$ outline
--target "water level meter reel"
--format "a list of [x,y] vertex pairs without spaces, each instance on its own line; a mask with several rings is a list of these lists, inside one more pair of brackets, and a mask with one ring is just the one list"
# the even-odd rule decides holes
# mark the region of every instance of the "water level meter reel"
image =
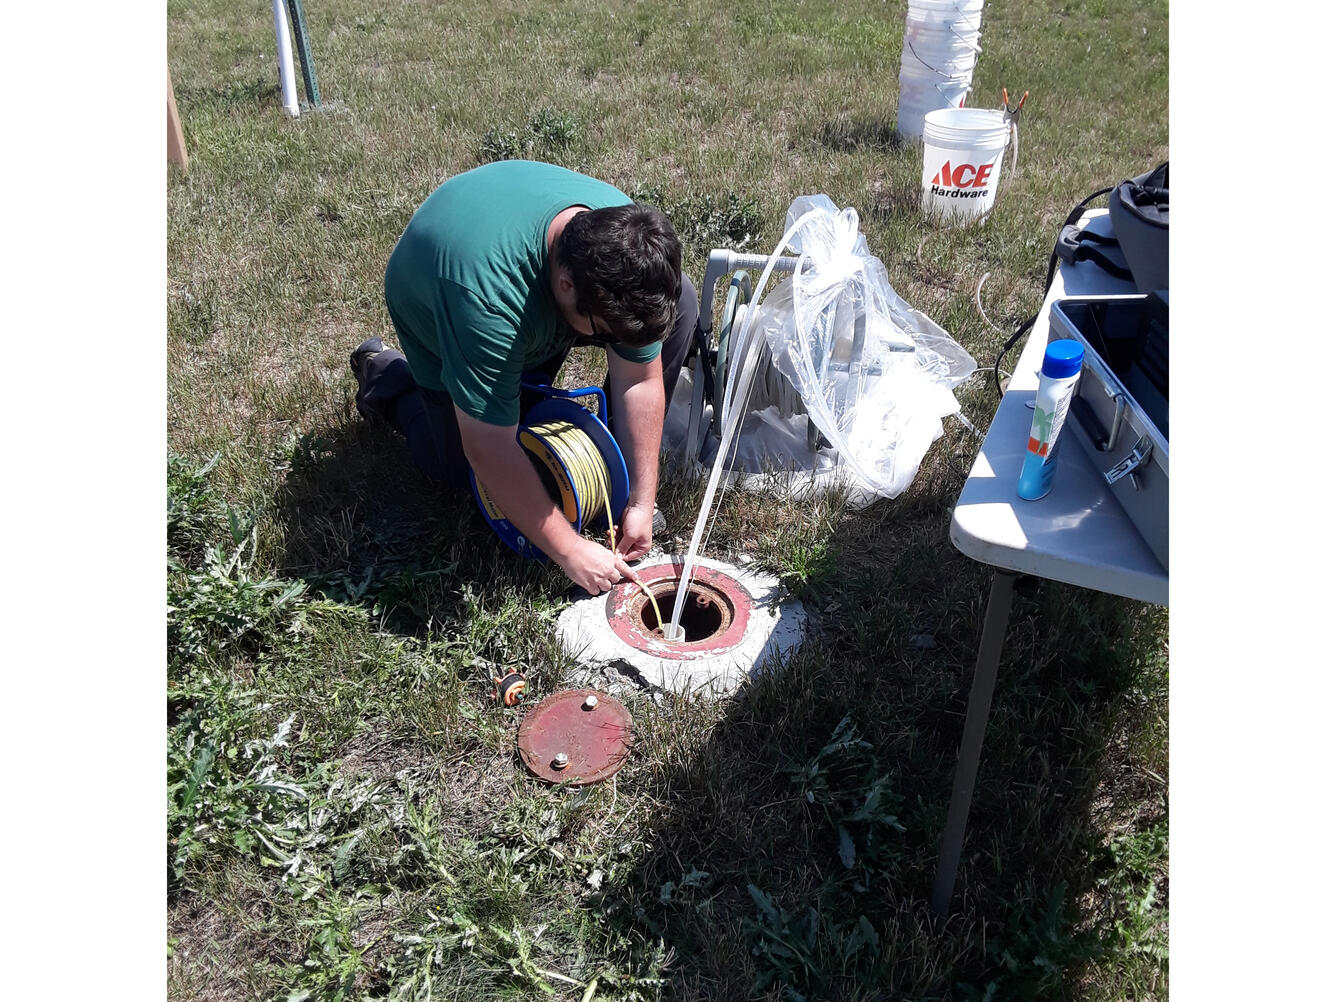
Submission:
[[[726,390],[730,369],[743,362],[741,338],[748,311],[754,308],[751,271],[764,269],[770,260],[766,256],[716,249],[710,253],[701,289],[700,316],[688,361],[694,371],[686,441],[688,457],[708,465],[712,458],[712,444],[720,439]],[[856,377],[847,381],[843,400],[836,402],[835,412],[840,419],[855,403],[865,377],[879,375],[880,369],[863,366],[866,319],[864,311],[842,302],[826,307],[838,313],[834,326],[841,336],[833,337],[828,351],[815,361],[819,379],[827,372],[848,372]],[[763,338],[751,349],[761,354],[747,403],[751,411],[773,406],[785,417],[807,414],[807,408],[794,384],[776,367],[768,345]],[[733,272],[726,291],[717,338],[711,343],[715,286],[729,271]],[[813,453],[830,445],[810,417],[807,422],[807,446]],[[775,258],[774,271],[794,274],[803,259],[792,256]]]
[[[529,457],[552,498],[577,533],[590,529],[605,532],[612,527],[608,524],[609,510],[616,519],[628,504],[630,484],[625,459],[607,423],[607,401],[602,390],[593,386],[567,391],[547,385],[524,382],[523,387],[545,397],[525,414],[517,430],[517,442]],[[548,557],[509,521],[471,470],[470,481],[476,501],[491,528],[512,550],[529,559],[545,561]],[[576,401],[593,397],[597,407],[596,413]]]

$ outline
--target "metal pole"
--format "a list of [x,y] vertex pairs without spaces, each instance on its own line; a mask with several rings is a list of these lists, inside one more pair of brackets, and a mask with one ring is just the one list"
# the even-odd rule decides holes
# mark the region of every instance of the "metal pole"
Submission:
[[1016,572],[995,568],[970,693],[964,730],[960,746],[946,825],[942,839],[938,866],[930,902],[932,910],[940,917],[945,916],[950,902],[961,855],[983,741],[1011,606]]
[[312,106],[320,106],[320,98],[309,41],[309,36],[301,0],[287,0],[292,23],[303,81],[308,100]]

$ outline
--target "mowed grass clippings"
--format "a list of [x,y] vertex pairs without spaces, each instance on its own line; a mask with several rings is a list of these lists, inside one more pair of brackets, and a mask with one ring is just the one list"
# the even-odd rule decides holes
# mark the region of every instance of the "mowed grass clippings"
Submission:
[[[989,4],[971,105],[993,106],[1028,89],[1017,173],[1005,175],[994,217],[981,229],[936,230],[918,214],[920,150],[894,137],[904,3],[730,4],[311,3],[305,6],[323,105],[291,121],[282,113],[269,11],[225,2],[167,3],[169,56],[190,157],[189,175],[168,171],[168,992],[173,999],[1114,999],[1167,997],[1167,612],[1051,582],[1021,581],[1007,637],[951,920],[937,926],[927,908],[990,576],[949,544],[950,511],[979,442],[963,425],[950,425],[903,496],[852,513],[834,496],[801,505],[727,492],[708,552],[747,555],[779,573],[807,605],[811,627],[804,647],[728,702],[651,694],[630,698],[638,750],[615,780],[586,790],[545,788],[524,777],[513,748],[521,711],[496,707],[490,678],[508,667],[527,672],[533,701],[569,683],[575,663],[554,641],[554,620],[570,597],[555,568],[518,561],[489,534],[470,498],[432,493],[392,433],[357,419],[347,352],[366,336],[393,334],[382,301],[383,264],[414,208],[446,176],[502,156],[545,158],[598,176],[665,207],[685,240],[685,270],[698,281],[712,246],[769,253],[795,195],[821,193],[852,207],[898,292],[949,330],[988,369],[1007,334],[1037,309],[1057,225],[1079,199],[1168,158],[1166,3]],[[700,483],[667,478],[660,497],[680,547],[701,499]],[[966,418],[982,432],[997,404],[989,374],[958,390]],[[577,353],[567,383],[599,381],[598,358]]]

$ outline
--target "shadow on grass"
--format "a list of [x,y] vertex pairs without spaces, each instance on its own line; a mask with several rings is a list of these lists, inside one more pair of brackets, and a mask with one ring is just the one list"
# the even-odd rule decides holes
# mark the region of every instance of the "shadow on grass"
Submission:
[[1126,754],[1127,737],[1145,727],[1146,692],[1156,690],[1155,612],[1132,602],[1034,581],[1017,595],[949,922],[938,927],[928,908],[987,587],[987,570],[950,550],[938,503],[885,504],[882,517],[851,516],[834,536],[830,578],[809,589],[808,606],[835,607],[800,652],[747,687],[684,756],[681,739],[651,713],[642,736],[640,777],[667,810],[654,822],[647,857],[626,886],[611,893],[623,922],[674,949],[676,998],[1061,998],[1099,978],[1098,965],[1115,956],[1125,985],[1156,980],[1155,962],[1113,936],[1110,923],[1124,903],[1109,900],[1110,863],[1101,847],[1119,826],[1144,829],[1162,823],[1168,807]]
[[458,522],[455,512],[443,519],[453,499],[432,487],[414,468],[403,442],[389,428],[357,422],[304,435],[292,448],[289,469],[278,498],[282,521],[286,525],[284,562],[280,568],[285,575],[309,577],[337,573],[355,575],[368,569],[398,566],[415,559],[440,524]]
[[546,564],[519,558],[499,541],[482,516],[470,490],[438,488],[415,469],[404,440],[387,426],[356,421],[305,436],[292,449],[289,468],[275,503],[284,529],[279,574],[304,580],[315,592],[331,600],[365,607],[381,629],[419,638],[436,637],[444,626],[453,634],[467,634],[472,630],[476,601],[492,606],[536,600],[550,591],[552,569]]
[[266,80],[252,80],[221,86],[208,86],[176,85],[175,90],[176,103],[184,109],[223,112],[244,108],[267,108],[281,103],[280,90],[277,84]]
[[894,119],[872,118],[868,119],[842,119],[823,123],[813,136],[817,142],[829,149],[838,152],[850,152],[865,150],[892,152],[901,150],[913,145],[898,135]]
[[404,441],[387,427],[357,422],[304,436],[291,451],[291,465],[277,500],[285,530],[281,574],[301,578],[328,597],[347,602],[385,605],[391,592],[401,598],[412,597],[411,610],[405,606],[396,624],[404,633],[420,633],[428,622],[443,613],[426,578],[416,586],[415,578],[454,569],[460,562],[459,550],[496,546],[469,492],[436,488],[414,468]]
[[922,224],[922,192],[918,177],[898,173],[888,188],[870,194],[862,213],[866,219],[885,225],[895,225],[916,231]]

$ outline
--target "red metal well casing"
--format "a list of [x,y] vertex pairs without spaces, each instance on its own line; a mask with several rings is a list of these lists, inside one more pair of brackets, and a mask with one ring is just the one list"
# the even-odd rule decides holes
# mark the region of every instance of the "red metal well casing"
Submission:
[[[715,569],[697,565],[691,589],[698,591],[707,603],[718,607],[719,625],[710,635],[696,641],[671,643],[644,626],[640,610],[649,603],[636,582],[623,581],[610,590],[606,606],[608,621],[615,635],[634,649],[668,660],[689,661],[718,655],[737,645],[745,635],[753,606],[752,598],[738,581]],[[646,568],[636,568],[640,580],[656,595],[665,623],[669,620],[681,570],[681,564],[665,563]],[[666,582],[669,586],[666,601],[658,595]]]

